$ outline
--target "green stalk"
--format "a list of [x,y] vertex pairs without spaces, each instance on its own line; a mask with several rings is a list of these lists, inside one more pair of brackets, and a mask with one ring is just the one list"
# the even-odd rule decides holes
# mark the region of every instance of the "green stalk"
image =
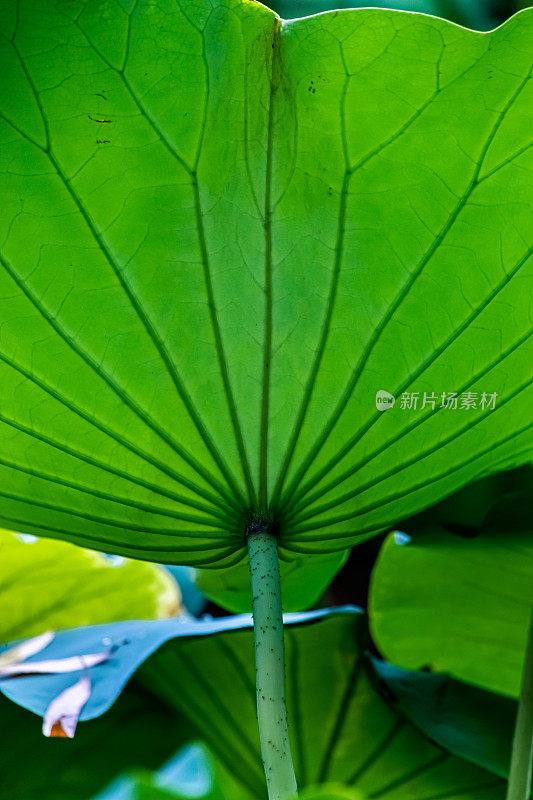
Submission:
[[262,757],[266,778],[269,800],[291,800],[297,796],[297,788],[289,741],[285,700],[284,647],[282,609],[276,536],[268,532],[266,523],[251,523],[248,532],[248,545],[253,603],[253,613],[255,644],[257,709]]
[[512,747],[511,765],[506,800],[528,800],[531,796],[533,760],[533,616],[532,614],[521,689]]

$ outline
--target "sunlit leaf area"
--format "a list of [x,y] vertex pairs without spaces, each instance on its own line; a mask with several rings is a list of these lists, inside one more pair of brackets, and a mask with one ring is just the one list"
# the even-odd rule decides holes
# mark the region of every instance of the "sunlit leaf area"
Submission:
[[408,0],[368,3],[321,0],[3,0],[0,4],[0,668],[0,800],[533,800],[533,346],[533,7],[519,0]]

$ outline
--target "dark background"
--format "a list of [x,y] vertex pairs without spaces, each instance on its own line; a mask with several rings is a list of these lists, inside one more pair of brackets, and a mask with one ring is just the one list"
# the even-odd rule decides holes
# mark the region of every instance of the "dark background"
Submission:
[[499,25],[516,12],[532,5],[531,0],[396,0],[369,0],[362,2],[343,0],[263,0],[265,4],[278,13],[284,19],[296,18],[334,9],[345,8],[380,7],[419,12],[440,16],[466,27],[482,31],[491,29]]

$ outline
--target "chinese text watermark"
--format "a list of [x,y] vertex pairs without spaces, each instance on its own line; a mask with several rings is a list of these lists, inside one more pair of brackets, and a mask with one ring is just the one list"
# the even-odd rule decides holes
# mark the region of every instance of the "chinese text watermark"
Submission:
[[427,408],[434,410],[438,409],[455,410],[495,410],[498,395],[497,391],[492,393],[468,391],[460,393],[456,392],[443,392],[438,394],[434,392],[403,392],[398,399],[387,391],[381,390],[376,393],[376,408],[380,411],[384,411],[394,406],[398,402],[399,410],[423,410]]

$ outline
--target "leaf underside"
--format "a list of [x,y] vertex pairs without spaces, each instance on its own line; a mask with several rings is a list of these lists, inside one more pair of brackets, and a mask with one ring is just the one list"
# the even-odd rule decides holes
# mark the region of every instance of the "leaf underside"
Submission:
[[[5,526],[116,553],[175,563],[225,565],[243,556],[248,514],[266,510],[280,525],[281,552],[338,551],[422,509],[483,474],[524,462],[532,442],[527,403],[530,355],[527,274],[531,267],[530,72],[533,13],[525,11],[491,34],[477,34],[432,17],[377,10],[337,12],[283,24],[266,8],[250,1],[105,0],[77,3],[22,0],[0,12],[0,122],[2,203],[0,222],[0,521]],[[478,393],[477,408],[440,409],[441,393]],[[380,389],[398,397],[395,407],[379,413],[373,400]],[[418,410],[401,409],[399,396],[404,392],[420,392]],[[498,393],[495,408],[480,408],[481,393]],[[424,392],[437,396],[438,404],[421,407]]]
[[[286,626],[285,631],[287,668],[286,689],[293,759],[299,787],[336,780],[372,799],[393,800],[504,800],[506,783],[500,777],[446,751],[429,741],[433,730],[420,731],[376,690],[376,677],[361,649],[360,642],[364,629],[364,617],[340,614],[333,608],[330,615],[309,625]],[[249,791],[252,798],[264,797],[262,769],[255,718],[255,669],[249,635],[245,630],[191,639],[181,648],[174,642],[166,644],[147,661],[138,675],[151,690],[188,717],[220,760]],[[508,747],[507,737],[485,720],[484,742],[492,742],[496,751]],[[444,701],[439,707],[440,717],[433,720],[436,730],[444,721],[453,732],[455,710]],[[454,730],[456,742],[461,750],[463,727]],[[484,697],[485,708],[490,707],[491,695]],[[433,700],[439,706],[439,692]]]

